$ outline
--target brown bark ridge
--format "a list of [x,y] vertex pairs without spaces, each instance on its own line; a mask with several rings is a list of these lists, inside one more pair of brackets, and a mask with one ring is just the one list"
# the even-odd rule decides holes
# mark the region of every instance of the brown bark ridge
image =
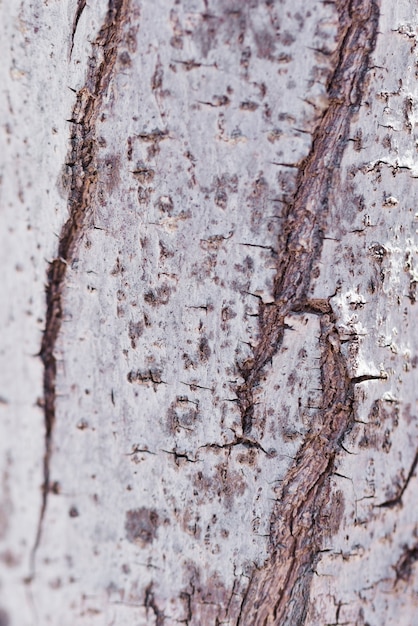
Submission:
[[286,316],[293,312],[303,311],[318,314],[320,318],[321,373],[323,392],[322,407],[282,484],[282,489],[271,518],[270,547],[271,556],[265,565],[253,573],[236,624],[266,624],[295,625],[304,623],[308,604],[310,583],[321,548],[322,512],[329,498],[328,480],[333,470],[335,457],[345,434],[350,430],[353,422],[354,385],[360,381],[349,377],[345,361],[340,350],[340,342],[334,316],[328,301],[309,301],[308,294],[313,263],[318,259],[322,247],[323,231],[328,210],[328,193],[348,139],[351,117],[359,108],[370,57],[376,43],[379,15],[379,0],[339,0],[335,3],[339,16],[339,36],[335,56],[335,68],[327,84],[329,103],[315,130],[310,153],[298,166],[297,188],[291,203],[287,207],[286,221],[281,235],[278,266],[275,282],[275,303],[260,308],[260,341],[254,350],[253,357],[241,366],[244,382],[238,393],[242,418],[243,432],[251,433],[253,414],[253,390],[259,383],[262,370],[273,357],[283,340]]
[[[54,353],[62,322],[63,312],[63,298],[67,270],[74,260],[78,244],[91,216],[91,206],[97,184],[97,166],[96,162],[97,142],[95,134],[96,125],[112,76],[123,28],[128,12],[130,0],[109,0],[105,19],[92,46],[92,56],[90,60],[85,85],[77,94],[71,120],[70,148],[66,165],[70,172],[69,179],[68,212],[69,216],[62,228],[59,239],[57,257],[49,263],[46,288],[46,321],[39,355],[44,367],[43,385],[44,389],[45,445],[43,468],[44,479],[42,489],[43,493],[39,520],[31,557],[32,576],[35,570],[36,551],[40,543],[50,484],[50,462],[53,432],[56,415],[56,358]],[[85,4],[84,0],[78,0],[72,35],[73,41],[79,19]]]

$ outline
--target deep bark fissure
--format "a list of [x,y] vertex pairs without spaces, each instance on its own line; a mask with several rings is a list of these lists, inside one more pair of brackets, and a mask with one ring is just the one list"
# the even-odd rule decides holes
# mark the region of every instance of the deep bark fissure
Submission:
[[349,136],[351,116],[359,109],[365,76],[376,41],[379,16],[379,0],[339,0],[335,3],[339,17],[338,45],[334,54],[335,68],[327,84],[329,103],[314,132],[310,153],[298,166],[296,190],[292,200],[287,206],[278,252],[278,267],[274,284],[275,303],[260,305],[260,339],[251,357],[240,367],[244,381],[237,393],[241,412],[243,433],[248,435],[251,431],[254,415],[254,394],[266,365],[271,362],[283,341],[286,315],[304,311],[320,315],[320,335],[322,394],[322,406],[282,484],[282,489],[271,519],[270,545],[271,555],[266,565],[253,574],[236,624],[303,624],[306,618],[306,609],[303,598],[307,601],[313,570],[320,552],[321,514],[329,494],[329,479],[333,470],[335,457],[345,435],[354,423],[354,385],[375,377],[369,376],[350,379],[340,345],[335,316],[328,300],[309,301],[311,271],[321,252],[328,209],[328,195],[334,174],[340,164]]
[[[56,415],[56,381],[57,367],[55,350],[62,323],[63,311],[63,300],[67,270],[74,260],[78,244],[83,233],[90,223],[91,205],[97,182],[97,144],[95,135],[96,125],[112,76],[122,32],[122,28],[127,16],[130,0],[109,0],[107,13],[103,24],[92,46],[92,57],[90,58],[85,85],[77,94],[71,118],[70,148],[66,165],[70,172],[69,179],[68,210],[69,216],[62,228],[59,239],[57,257],[49,263],[47,274],[46,297],[46,321],[39,355],[43,364],[45,440],[43,467],[42,501],[36,534],[31,556],[31,574],[35,573],[36,553],[40,543],[44,518],[50,489],[50,462],[52,450],[52,438]],[[79,0],[73,26],[72,39],[85,4],[84,0]]]
[[[341,1],[337,3],[340,19],[340,29],[339,44],[334,55],[336,59],[335,68],[328,81],[327,90],[329,105],[322,116],[313,135],[312,145],[308,156],[297,165],[298,171],[294,196],[286,208],[277,252],[278,264],[274,285],[275,303],[260,304],[260,339],[253,352],[253,356],[239,367],[245,382],[237,390],[242,419],[243,434],[248,434],[251,430],[254,408],[254,388],[258,385],[265,366],[270,362],[282,343],[285,329],[284,318],[294,311],[299,311],[308,306],[308,292],[312,265],[318,258],[322,248],[322,232],[328,211],[328,192],[333,175],[340,162],[348,138],[350,119],[360,105],[361,89],[367,69],[369,56],[374,46],[377,30],[377,2],[373,0],[363,3],[358,0],[353,0],[348,4]],[[325,310],[330,305],[325,302]]]

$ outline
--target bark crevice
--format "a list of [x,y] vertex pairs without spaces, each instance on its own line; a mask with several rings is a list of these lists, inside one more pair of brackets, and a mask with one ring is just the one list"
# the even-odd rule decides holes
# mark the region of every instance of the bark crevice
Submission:
[[309,300],[311,270],[321,253],[328,210],[330,188],[336,171],[339,167],[349,136],[351,118],[360,106],[365,77],[378,32],[379,0],[337,0],[335,4],[339,18],[339,31],[337,47],[333,55],[334,67],[327,84],[328,105],[314,130],[310,153],[298,166],[296,190],[286,208],[283,228],[279,242],[277,271],[274,286],[275,303],[266,305],[259,303],[260,338],[251,358],[239,366],[244,381],[237,393],[240,408],[243,434],[250,435],[254,417],[254,394],[266,365],[271,362],[283,342],[285,319],[289,314],[301,312],[315,313],[320,319],[320,337],[322,393],[322,406],[295,459],[283,482],[281,492],[271,518],[270,541],[270,557],[264,567],[255,571],[248,588],[236,624],[301,624],[305,621],[311,580],[321,547],[321,513],[329,499],[329,479],[333,471],[335,457],[354,422],[354,385],[374,377],[350,378],[344,357],[341,352],[336,320],[329,300]]
[[[45,438],[43,470],[42,501],[35,538],[31,554],[31,576],[35,575],[36,555],[41,540],[43,524],[50,490],[50,466],[53,432],[56,416],[56,386],[57,364],[55,350],[63,319],[63,301],[67,271],[74,261],[79,242],[86,229],[90,225],[92,212],[91,205],[93,201],[98,178],[97,165],[97,157],[96,124],[113,74],[123,27],[128,15],[130,0],[109,0],[107,13],[103,24],[92,46],[92,54],[84,87],[78,91],[71,118],[70,147],[66,165],[69,171],[68,218],[63,226],[59,237],[57,257],[50,262],[47,271],[46,298],[46,321],[39,355],[44,367],[43,385],[44,391],[43,404],[45,428]],[[72,40],[85,4],[84,0],[79,0],[73,25]]]
[[418,449],[415,454],[414,458],[407,476],[397,495],[393,498],[383,502],[376,507],[380,508],[392,508],[402,503],[402,499],[411,479],[414,475],[418,464]]

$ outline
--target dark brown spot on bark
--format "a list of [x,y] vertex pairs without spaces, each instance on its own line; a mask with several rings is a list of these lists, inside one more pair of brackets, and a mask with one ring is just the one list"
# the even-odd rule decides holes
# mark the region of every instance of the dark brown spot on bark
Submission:
[[133,370],[128,373],[127,378],[128,382],[133,383],[146,384],[152,384],[156,391],[156,386],[163,383],[161,376],[163,372],[157,368],[151,368],[143,371],[137,370],[135,371]]
[[142,184],[148,184],[152,183],[155,175],[155,171],[142,162],[138,162],[135,168],[132,173],[137,180]]
[[396,578],[397,582],[400,579],[404,581],[409,581],[412,575],[414,565],[418,560],[418,543],[411,547],[410,549],[406,544],[403,548],[403,552],[398,561],[394,567],[396,574]]
[[149,290],[144,294],[144,298],[145,302],[146,302],[152,306],[166,305],[169,301],[171,293],[171,288],[167,285],[163,285],[157,288]]
[[267,30],[263,30],[255,33],[254,36],[257,48],[257,53],[260,58],[268,59],[272,59],[275,51],[276,43],[275,39],[271,33]]
[[168,432],[173,434],[177,433],[182,429],[188,431],[192,431],[198,418],[199,411],[197,406],[196,406],[187,399],[186,400],[180,399],[183,397],[178,397],[170,406],[167,411],[167,420]]
[[230,307],[226,306],[222,308],[221,315],[222,321],[225,322],[236,317],[237,315],[234,310]]
[[145,325],[143,321],[134,322],[130,320],[128,330],[129,337],[131,341],[131,346],[134,350],[136,348],[138,339],[143,333]]
[[153,509],[148,509],[144,507],[126,511],[125,524],[126,537],[129,541],[138,545],[143,548],[148,544],[152,543],[156,536],[159,523],[159,517],[157,512]]
[[123,51],[120,55],[119,57],[119,61],[123,67],[129,67],[131,64],[131,59],[129,54],[127,51]]
[[72,506],[69,510],[69,516],[73,518],[78,517],[79,515],[78,509],[74,506]]
[[211,351],[208,340],[204,335],[200,340],[199,343],[199,360],[202,362],[206,362],[210,359]]
[[212,472],[205,473],[198,471],[195,476],[193,482],[198,493],[198,502],[202,502],[217,500],[223,504],[228,509],[232,508],[234,500],[245,493],[247,486],[243,474],[234,470],[230,470],[227,462],[215,465]]
[[139,185],[137,192],[138,202],[141,204],[146,204],[149,200],[151,193],[152,189],[140,186]]
[[157,207],[161,212],[166,213],[169,215],[173,214],[172,213],[174,208],[174,204],[172,198],[169,196],[160,196],[157,202]]

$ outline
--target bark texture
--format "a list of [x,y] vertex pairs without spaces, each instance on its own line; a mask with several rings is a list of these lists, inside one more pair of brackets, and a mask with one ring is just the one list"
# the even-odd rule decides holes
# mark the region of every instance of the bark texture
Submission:
[[303,3],[296,0],[157,0],[151,4],[133,0],[36,2],[2,6],[3,150],[0,217],[2,223],[4,286],[12,296],[0,305],[3,330],[0,401],[3,490],[0,505],[0,626],[46,624],[97,626],[115,624],[352,625],[415,624],[418,600],[417,449],[417,393],[418,338],[416,333],[417,235],[417,24],[412,1],[366,0]]
[[[47,503],[47,498],[51,489],[50,478],[50,463],[56,406],[56,378],[57,370],[55,352],[56,344],[63,320],[63,292],[68,267],[76,260],[76,253],[81,235],[91,223],[92,207],[94,203],[98,177],[96,125],[109,84],[117,56],[121,30],[127,17],[128,6],[125,1],[110,2],[105,20],[93,44],[93,55],[89,60],[86,85],[77,92],[73,113],[69,122],[71,126],[69,159],[64,166],[69,169],[68,218],[61,230],[58,247],[58,257],[50,263],[47,273],[46,300],[46,320],[41,346],[40,355],[44,368],[44,390],[45,442],[43,497],[38,528],[32,555],[32,567],[35,567],[35,554],[41,539],[42,525]],[[78,4],[71,37],[71,53],[78,23],[86,3],[80,0]]]

